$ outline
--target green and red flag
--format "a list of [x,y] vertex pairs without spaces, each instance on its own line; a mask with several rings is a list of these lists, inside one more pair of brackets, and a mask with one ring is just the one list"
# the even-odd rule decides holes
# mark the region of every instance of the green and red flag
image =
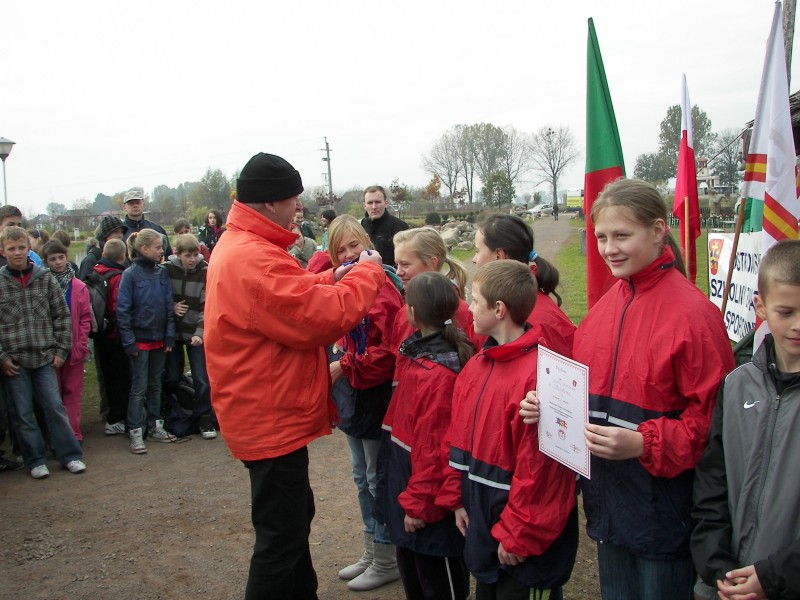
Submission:
[[586,232],[587,282],[588,305],[590,309],[611,286],[614,280],[598,250],[591,216],[591,206],[608,183],[625,176],[624,162],[617,125],[599,46],[592,18],[588,19],[587,92],[586,135],[586,156],[584,198],[584,209],[587,223]]

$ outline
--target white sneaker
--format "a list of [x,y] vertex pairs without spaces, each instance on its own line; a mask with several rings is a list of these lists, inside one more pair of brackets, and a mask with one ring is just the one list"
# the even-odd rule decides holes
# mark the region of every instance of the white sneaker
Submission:
[[178,438],[165,430],[163,426],[163,420],[156,420],[154,426],[148,429],[148,434],[147,432],[148,439],[159,442],[168,443],[177,441]]
[[47,478],[50,474],[48,467],[45,465],[40,465],[33,468],[30,472],[31,476],[35,479],[42,479]]
[[118,422],[111,424],[106,422],[104,431],[105,435],[109,436],[116,435],[125,435],[125,422]]
[[130,438],[130,449],[132,453],[137,454],[142,454],[147,453],[147,449],[144,443],[143,439],[143,435],[142,428],[138,428],[130,430],[129,434]]
[[71,473],[76,474],[82,473],[86,471],[86,465],[80,460],[73,460],[64,465],[66,469],[68,469]]

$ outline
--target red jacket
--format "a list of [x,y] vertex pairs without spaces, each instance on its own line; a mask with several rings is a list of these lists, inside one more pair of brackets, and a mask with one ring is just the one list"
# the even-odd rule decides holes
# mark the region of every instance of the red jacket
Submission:
[[85,363],[91,353],[88,344],[88,337],[91,329],[92,315],[88,289],[83,281],[74,276],[71,283],[70,310],[72,337],[72,346],[66,362],[70,365]]
[[[536,303],[526,322],[533,326],[539,326],[548,343],[548,348],[568,358],[572,356],[573,339],[576,327],[556,303],[546,294],[538,292]],[[487,338],[475,333],[472,324],[470,330],[470,337],[478,342],[481,347]]]
[[[113,267],[103,264],[102,260],[94,266],[92,269],[101,275],[104,275],[110,271],[119,270],[119,274],[111,277],[108,281],[107,311],[112,315],[116,315],[117,300],[118,298],[122,272],[124,269],[124,265],[117,265]],[[115,323],[111,330],[107,335],[107,339],[119,341],[119,334]]]
[[693,471],[706,444],[716,393],[722,379],[734,366],[733,354],[719,310],[692,284],[674,268],[674,255],[668,247],[656,261],[634,277],[619,281],[596,303],[575,333],[574,359],[589,366],[590,417],[593,423],[608,426],[619,426],[640,432],[644,439],[644,453],[638,460],[612,461],[592,457],[592,481],[582,480],[588,534],[595,540],[613,542],[646,559],[665,560],[688,554]]
[[564,584],[569,578],[577,549],[577,516],[575,497],[575,473],[538,451],[538,428],[524,425],[519,413],[519,406],[527,391],[536,388],[538,343],[548,346],[539,327],[533,326],[514,342],[498,346],[491,339],[481,352],[469,361],[459,376],[454,390],[452,422],[448,434],[450,444],[449,469],[436,504],[454,510],[463,505],[469,516],[465,552],[466,565],[480,582],[495,583],[500,567],[497,557],[498,543],[502,543],[505,550],[528,558],[519,566],[505,568],[516,579],[527,586],[546,589]]
[[208,270],[205,312],[205,351],[214,407],[226,442],[235,458],[251,461],[286,455],[304,446],[317,437],[330,433],[335,411],[331,411],[329,367],[324,346],[332,343],[361,320],[372,305],[385,280],[382,266],[369,262],[357,265],[338,282],[334,282],[332,271],[316,275],[306,271],[285,251],[297,236],[272,222],[247,205],[236,201],[230,211],[227,230],[216,246]]

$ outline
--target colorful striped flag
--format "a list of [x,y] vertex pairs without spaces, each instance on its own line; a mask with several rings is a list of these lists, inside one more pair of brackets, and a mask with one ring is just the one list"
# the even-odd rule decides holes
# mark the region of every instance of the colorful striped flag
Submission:
[[[768,42],[751,141],[748,152],[742,194],[745,201],[745,224],[743,231],[762,231],[761,242],[762,254],[777,242],[786,239],[798,239],[798,220],[800,213],[796,163],[789,103],[788,84],[784,51],[784,40],[781,3],[776,1],[773,21]],[[766,324],[756,323],[755,348],[759,345],[766,331]]]
[[686,79],[683,74],[682,105],[682,127],[673,208],[673,215],[680,221],[680,240],[679,244],[683,249],[685,264],[691,281],[696,283],[697,266],[695,242],[700,235],[700,219],[696,173],[696,167],[693,143],[693,128],[691,107]]
[[592,18],[588,19],[587,92],[586,133],[586,156],[584,198],[584,209],[586,217],[587,294],[588,298],[588,308],[592,307],[609,288],[614,280],[605,262],[598,252],[593,224],[590,217],[592,205],[602,190],[608,183],[625,176],[624,162],[614,110],[609,91],[601,54]]

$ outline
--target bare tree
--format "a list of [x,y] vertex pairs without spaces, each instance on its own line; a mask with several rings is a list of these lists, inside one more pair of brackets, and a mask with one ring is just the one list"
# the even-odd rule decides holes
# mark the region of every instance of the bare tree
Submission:
[[423,168],[432,175],[438,176],[440,180],[447,188],[449,192],[448,196],[452,198],[457,189],[458,180],[462,172],[463,165],[459,158],[459,134],[455,127],[443,134],[441,138],[435,142],[428,156],[423,156]]
[[469,145],[469,150],[473,155],[477,173],[483,183],[487,183],[492,174],[501,169],[503,158],[506,153],[506,133],[500,128],[489,123],[481,123],[468,126],[466,139]]
[[458,125],[455,129],[458,141],[458,154],[464,186],[462,190],[466,194],[469,205],[473,203],[474,191],[474,177],[476,169],[476,163],[471,141],[470,126]]
[[551,127],[542,127],[533,137],[530,146],[532,169],[541,175],[541,182],[546,182],[551,185],[553,194],[553,203],[557,202],[557,188],[559,179],[566,167],[578,158],[579,154],[573,134],[568,126],[560,126],[555,129]]
[[531,164],[531,143],[530,136],[522,132],[517,131],[513,126],[504,128],[505,138],[505,146],[500,161],[501,170],[506,174],[511,185],[516,181],[518,177],[529,169]]

